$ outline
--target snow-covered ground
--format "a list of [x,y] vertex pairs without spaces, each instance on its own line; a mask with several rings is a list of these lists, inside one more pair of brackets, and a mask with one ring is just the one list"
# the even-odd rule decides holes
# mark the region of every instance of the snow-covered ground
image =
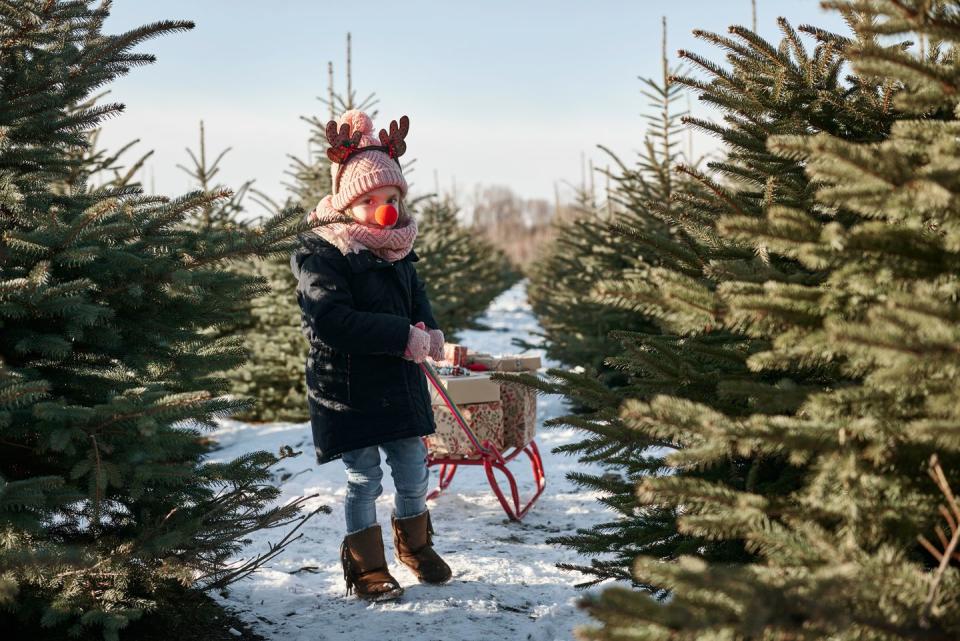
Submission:
[[[286,641],[443,640],[572,640],[574,626],[595,623],[574,603],[584,592],[572,586],[587,579],[580,573],[557,569],[555,562],[588,563],[569,548],[543,543],[547,537],[566,534],[612,517],[596,500],[596,494],[580,490],[564,477],[569,470],[591,470],[573,457],[551,453],[553,447],[580,438],[573,429],[539,429],[537,437],[547,479],[546,490],[520,523],[509,521],[488,484],[482,466],[460,466],[450,487],[429,505],[435,530],[434,546],[453,569],[453,580],[439,587],[418,583],[413,573],[394,559],[390,515],[395,490],[385,461],[382,494],[377,503],[388,565],[406,591],[400,600],[372,604],[345,593],[338,550],[345,531],[343,510],[346,476],[341,460],[317,466],[308,423],[247,424],[223,418],[214,436],[222,444],[215,460],[226,460],[252,450],[276,451],[284,444],[304,453],[284,462],[281,503],[316,492],[306,508],[327,504],[334,512],[316,515],[299,530],[305,534],[253,575],[229,586],[227,596],[213,594],[266,638]],[[518,352],[509,339],[519,336],[537,342],[530,333],[540,329],[525,298],[526,281],[521,281],[494,301],[483,319],[494,331],[463,333],[461,339],[470,348],[495,354]],[[522,496],[530,496],[534,487],[529,461],[522,453],[510,463]],[[538,397],[538,421],[566,413],[563,398],[557,395]],[[253,535],[244,557],[267,551],[268,541],[277,542],[285,532],[276,529]],[[438,467],[431,467],[431,489],[437,485]],[[544,358],[544,369],[556,364]]]

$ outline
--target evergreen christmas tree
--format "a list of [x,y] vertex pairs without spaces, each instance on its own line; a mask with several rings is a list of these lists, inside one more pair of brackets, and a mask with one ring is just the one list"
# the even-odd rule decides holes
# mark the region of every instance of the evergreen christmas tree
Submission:
[[[588,376],[571,373],[556,374],[563,382],[542,389],[560,391],[597,411],[550,422],[573,425],[588,432],[585,440],[558,449],[610,466],[614,472],[602,475],[571,474],[576,483],[608,494],[602,501],[616,512],[616,520],[549,541],[570,545],[583,554],[614,553],[612,560],[594,559],[591,567],[571,566],[595,576],[595,582],[610,577],[627,579],[656,593],[665,587],[638,580],[629,569],[638,552],[667,560],[690,553],[712,561],[749,561],[756,556],[743,539],[717,539],[677,530],[678,506],[645,504],[635,496],[634,485],[645,477],[662,472],[667,465],[663,456],[682,446],[681,442],[635,429],[619,417],[618,408],[628,398],[647,400],[668,392],[730,415],[794,413],[808,394],[841,381],[838,373],[820,368],[794,367],[782,372],[751,371],[749,360],[768,347],[768,338],[744,333],[737,325],[725,326],[713,317],[715,291],[732,279],[759,282],[776,277],[792,283],[815,277],[793,263],[718,234],[716,221],[725,213],[760,212],[768,202],[811,203],[810,189],[799,162],[764,151],[765,138],[776,133],[800,133],[825,127],[851,139],[874,139],[888,127],[889,117],[878,108],[884,98],[867,79],[856,79],[853,93],[838,80],[837,71],[844,62],[838,47],[822,46],[807,55],[790,25],[782,20],[783,42],[776,48],[746,29],[732,28],[733,38],[698,31],[698,36],[729,50],[730,72],[694,54],[683,54],[713,77],[710,82],[664,74],[663,87],[688,85],[702,92],[701,98],[729,112],[724,127],[690,117],[685,120],[721,137],[729,150],[723,161],[709,164],[711,176],[684,164],[668,198],[646,196],[636,181],[620,181],[623,198],[636,214],[618,229],[633,242],[637,261],[631,269],[595,285],[592,300],[640,314],[656,326],[655,332],[615,331],[625,350],[607,361],[630,374],[629,384],[608,390]],[[803,466],[784,456],[732,456],[709,466],[684,468],[675,474],[699,482],[712,481],[735,490],[748,489],[771,500],[789,493],[799,481]],[[659,153],[638,170],[663,184],[664,173],[650,167],[670,168],[675,159]]]
[[[116,103],[81,108],[93,89],[155,57],[130,50],[152,36],[193,28],[191,22],[162,20],[115,36],[101,33],[111,3],[19,0],[0,3],[0,186],[0,533],[0,606],[5,634],[40,625],[73,637],[100,628],[105,639],[118,639],[118,630],[156,605],[154,595],[170,581],[206,588],[228,585],[281,551],[304,519],[299,513],[306,496],[281,506],[267,507],[280,491],[268,483],[271,465],[297,453],[286,447],[277,454],[259,451],[219,464],[204,460],[213,445],[201,429],[215,426],[214,418],[248,406],[251,400],[222,397],[227,382],[213,373],[236,366],[245,355],[234,344],[212,338],[205,330],[227,319],[232,300],[262,293],[264,281],[240,276],[220,267],[241,256],[287,254],[304,226],[301,211],[287,211],[252,229],[204,235],[182,224],[190,214],[229,198],[229,192],[192,192],[175,199],[145,195],[140,187],[123,180],[92,187],[89,174],[103,164],[91,159],[88,131],[124,107]],[[264,555],[239,563],[229,562],[251,531],[294,523],[300,523]]]
[[[603,474],[569,473],[568,478],[583,488],[604,493],[601,503],[614,512],[614,520],[568,535],[547,538],[547,542],[567,545],[592,558],[590,566],[562,563],[558,567],[579,570],[593,578],[577,587],[587,587],[607,578],[632,579],[628,568],[640,551],[666,558],[694,550],[708,558],[750,558],[741,545],[724,542],[716,544],[694,537],[679,536],[673,509],[640,509],[632,490],[637,480],[663,467],[662,456],[676,444],[662,439],[651,439],[628,428],[615,412],[623,398],[671,390],[716,403],[741,404],[741,399],[718,394],[717,378],[743,375],[747,347],[743,338],[726,332],[694,340],[678,338],[649,305],[623,304],[622,296],[611,297],[610,288],[619,284],[631,288],[647,284],[651,269],[670,276],[708,282],[710,277],[705,267],[710,259],[734,257],[737,253],[717,242],[707,219],[684,216],[682,201],[703,197],[700,187],[686,174],[674,176],[671,167],[685,157],[677,150],[681,140],[683,115],[673,107],[682,97],[682,85],[672,77],[680,69],[670,67],[666,52],[666,22],[664,18],[662,50],[662,77],[644,79],[651,110],[642,151],[634,167],[628,167],[606,148],[620,169],[612,195],[618,215],[609,221],[609,231],[626,267],[617,272],[596,277],[591,286],[604,294],[582,298],[597,307],[618,309],[625,327],[608,329],[608,339],[620,348],[603,354],[605,367],[620,374],[620,380],[599,375],[589,367],[584,371],[549,370],[555,383],[538,382],[533,377],[506,375],[571,399],[575,414],[547,420],[547,426],[574,426],[586,433],[585,439],[558,447],[554,451],[577,455],[582,462],[599,462],[609,470]],[[750,466],[745,460],[707,473],[741,485]],[[753,468],[754,482],[781,475]],[[612,552],[612,558],[595,558]],[[694,172],[696,163],[687,165]]]
[[[246,421],[302,421],[307,419],[305,399],[306,391],[299,333],[299,310],[286,299],[290,289],[289,269],[284,257],[269,256],[263,259],[236,260],[223,268],[242,276],[266,280],[266,292],[251,298],[237,298],[233,302],[230,318],[206,330],[212,337],[232,341],[246,351],[248,358],[240,366],[216,373],[229,381],[229,393],[239,397],[253,397],[254,404],[237,412],[233,418]],[[247,229],[264,217],[255,218],[249,215],[245,200],[248,195],[266,197],[252,187],[254,180],[247,180],[229,199],[203,208],[185,222],[188,227],[204,234],[229,233],[238,228]],[[222,185],[214,182],[221,161],[230,148],[224,149],[210,163],[208,159],[204,125],[201,120],[199,150],[195,153],[187,148],[194,165],[190,168],[179,165],[195,182],[197,187],[208,193],[223,189]],[[268,204],[259,203],[276,215],[282,214],[283,208],[276,208],[267,198]]]
[[[692,336],[718,326],[747,336],[762,347],[745,361],[756,377],[780,377],[784,390],[795,390],[795,379],[804,380],[794,411],[766,411],[761,404],[739,414],[698,401],[667,394],[624,402],[618,414],[636,432],[679,444],[666,461],[672,474],[642,479],[635,492],[641,506],[677,509],[679,532],[718,541],[742,540],[758,557],[756,564],[724,563],[684,555],[669,563],[644,553],[631,567],[636,581],[669,587],[672,599],[662,604],[645,593],[614,586],[581,602],[604,626],[576,630],[580,639],[954,639],[960,636],[959,508],[953,493],[960,443],[955,434],[959,401],[957,341],[959,184],[954,169],[958,155],[960,14],[954,2],[912,0],[824,2],[840,12],[854,31],[850,38],[803,26],[818,41],[817,50],[843,53],[818,70],[837,78],[847,57],[855,74],[841,81],[842,94],[808,89],[806,107],[797,113],[801,128],[779,128],[747,107],[759,100],[788,98],[782,81],[804,51],[801,39],[789,30],[786,45],[776,50],[741,28],[731,29],[753,41],[749,47],[725,47],[753,73],[741,75],[703,64],[727,90],[723,107],[742,116],[726,119],[747,130],[767,130],[766,144],[749,154],[733,150],[718,170],[736,172],[755,188],[716,189],[712,210],[721,212],[716,229],[725,241],[750,248],[770,267],[761,277],[730,269],[715,289],[685,290],[702,311],[681,323],[682,332]],[[734,457],[784,459],[804,470],[801,486],[785,495],[773,496],[687,473],[723,464]],[[780,60],[785,72],[771,76],[760,71],[766,60]],[[769,91],[758,90],[757,80],[772,79]],[[895,39],[917,37],[919,48]]]
[[622,383],[624,379],[620,373],[603,365],[604,357],[613,352],[619,343],[608,335],[611,330],[631,328],[636,321],[649,328],[649,323],[634,314],[589,300],[583,295],[595,283],[607,275],[620,272],[630,266],[629,256],[622,245],[622,237],[614,232],[612,223],[623,209],[596,205],[587,190],[579,190],[573,215],[568,218],[551,222],[553,240],[537,253],[528,270],[527,299],[543,331],[533,333],[543,338],[541,344],[518,340],[516,345],[524,349],[542,349],[549,358],[569,366],[582,366],[591,371],[599,371],[604,380],[612,384]]
[[[238,315],[232,323],[219,328],[221,334],[239,336],[252,358],[241,367],[223,374],[231,380],[231,393],[256,398],[256,405],[236,415],[237,419],[251,421],[302,421],[307,419],[305,379],[303,372],[307,346],[300,334],[301,316],[287,258],[268,258],[254,262],[238,262],[231,268],[245,274],[264,278],[270,286],[268,291],[238,306]],[[416,246],[419,255],[418,272],[428,288],[436,317],[448,340],[454,340],[456,331],[467,328],[484,329],[475,319],[486,310],[492,299],[521,276],[510,269],[505,255],[458,224],[452,204],[428,203],[421,215],[418,205],[426,197],[414,198],[408,195],[406,205],[418,219],[420,233]],[[328,144],[325,131],[327,122],[349,109],[361,109],[376,118],[374,93],[358,103],[350,70],[352,51],[348,32],[346,59],[346,95],[334,91],[332,65],[328,64],[329,82],[326,103],[330,117],[300,117],[309,124],[308,149],[315,150],[304,159],[290,154],[291,165],[286,173],[293,181],[287,184],[287,198],[281,206],[262,193],[251,187],[250,194],[275,215],[287,208],[299,207],[309,211],[331,189],[330,162],[324,151]],[[205,190],[215,187],[200,179],[215,175],[216,168],[205,169],[205,152],[202,144],[199,156],[192,154],[195,166],[191,173]],[[227,215],[212,218],[225,221],[235,220],[244,207],[236,200]],[[410,175],[415,159],[404,163],[403,173]]]
[[[332,190],[331,163],[325,152],[329,144],[326,137],[326,123],[351,109],[359,109],[365,111],[375,122],[379,111],[372,108],[378,101],[373,93],[359,101],[353,86],[351,33],[347,32],[345,64],[345,76],[346,90],[344,95],[335,90],[333,63],[328,61],[327,68],[328,75],[327,98],[318,100],[326,105],[327,113],[326,118],[313,115],[299,117],[310,126],[307,143],[308,153],[305,159],[288,153],[292,165],[285,173],[292,178],[292,182],[284,183],[288,191],[286,206],[293,204],[301,206],[307,211],[312,210],[321,199]],[[405,169],[409,169],[413,162],[408,160]]]
[[[227,267],[239,274],[263,279],[268,286],[263,293],[250,299],[237,299],[233,319],[209,330],[216,336],[232,337],[249,353],[249,359],[239,367],[220,373],[230,381],[230,393],[242,397],[253,397],[255,403],[234,414],[235,419],[246,421],[283,421],[300,422],[308,419],[304,370],[307,347],[302,338],[300,327],[300,310],[295,297],[295,281],[291,280],[287,255],[275,255],[261,259],[236,261]],[[292,165],[285,173],[293,179],[293,183],[284,183],[288,190],[287,197],[281,205],[252,186],[253,180],[244,183],[233,198],[213,209],[202,211],[193,224],[199,223],[206,229],[228,229],[263,221],[264,216],[242,218],[247,212],[244,195],[258,203],[271,216],[277,216],[287,209],[296,207],[309,211],[330,188],[330,163],[323,149],[327,143],[324,132],[327,119],[300,116],[310,125],[307,148],[317,152],[308,154],[306,160],[288,153]],[[188,150],[194,167],[182,167],[205,192],[220,188],[213,181],[219,163],[229,148],[219,153],[212,164],[208,162],[202,121],[199,153]],[[327,102],[331,119],[337,109],[364,108],[354,103],[356,99],[350,75],[350,34],[347,38],[347,76],[348,94],[345,98],[333,91],[332,64],[328,63],[329,81]],[[364,105],[370,104],[371,96],[364,100]]]
[[[218,202],[208,204],[202,207],[193,215],[186,218],[184,224],[190,228],[205,233],[250,227],[250,221],[240,216],[246,209],[243,201],[255,180],[246,180],[236,191],[231,190],[230,196]],[[212,161],[208,161],[204,122],[200,119],[199,128],[199,148],[196,154],[189,148],[185,149],[194,164],[190,168],[177,163],[177,167],[184,171],[192,180],[197,188],[207,193],[223,190],[224,186],[214,180],[220,169],[219,163],[232,147],[228,147],[220,152]]]
[[[666,53],[666,21],[663,17],[662,78],[643,78],[642,95],[649,100],[650,112],[646,115],[647,129],[635,166],[629,168],[603,144],[596,145],[612,157],[620,173],[603,172],[615,185],[608,193],[607,202],[596,205],[592,190],[583,189],[578,193],[577,214],[573,218],[556,222],[557,230],[554,240],[535,263],[531,271],[527,297],[544,330],[542,346],[518,342],[524,348],[542,347],[550,357],[567,365],[580,366],[610,387],[620,387],[628,381],[623,367],[615,366],[607,359],[622,348],[620,333],[654,333],[658,331],[649,315],[584,296],[599,282],[617,280],[640,261],[656,262],[666,251],[683,255],[690,240],[671,238],[670,225],[676,225],[670,203],[673,193],[688,179],[672,175],[671,166],[685,156],[678,149],[683,131],[680,120],[684,114],[674,107],[682,95],[682,87],[668,77],[679,69],[670,69]],[[667,202],[661,216],[653,216],[648,210]],[[656,246],[657,241],[671,246],[669,250]]]

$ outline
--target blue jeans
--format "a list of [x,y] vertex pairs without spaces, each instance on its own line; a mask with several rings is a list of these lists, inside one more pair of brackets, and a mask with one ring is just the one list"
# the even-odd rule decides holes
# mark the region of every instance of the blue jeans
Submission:
[[394,512],[397,518],[416,516],[426,511],[426,498],[429,476],[427,465],[427,449],[420,436],[392,440],[382,444],[355,449],[342,454],[348,480],[345,504],[346,534],[358,532],[377,523],[375,502],[382,492],[381,480],[383,473],[380,463],[379,447],[386,451],[386,461],[390,468],[396,490]]

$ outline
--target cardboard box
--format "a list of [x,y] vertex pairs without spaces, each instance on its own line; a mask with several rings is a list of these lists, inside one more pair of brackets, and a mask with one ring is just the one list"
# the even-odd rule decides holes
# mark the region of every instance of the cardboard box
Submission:
[[[443,386],[451,400],[459,406],[462,404],[498,401],[500,397],[500,387],[498,383],[490,380],[489,374],[483,373],[472,373],[467,376],[439,376],[439,381]],[[445,405],[445,401],[439,394],[432,383],[429,384],[432,405]]]
[[[448,407],[434,405],[433,410],[437,428],[435,433],[424,437],[429,451],[434,457],[467,457],[476,455],[476,451],[469,438]],[[500,400],[489,402],[457,405],[467,424],[481,443],[487,438],[499,447],[504,440],[504,426],[502,406]]]

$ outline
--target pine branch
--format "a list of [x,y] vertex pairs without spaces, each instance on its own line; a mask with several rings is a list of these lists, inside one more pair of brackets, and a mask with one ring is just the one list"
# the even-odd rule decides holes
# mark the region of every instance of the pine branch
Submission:
[[939,563],[937,569],[933,575],[928,595],[921,614],[921,622],[927,624],[938,597],[940,587],[948,566],[952,560],[960,562],[960,552],[958,548],[960,542],[960,506],[950,488],[936,453],[930,456],[928,467],[928,473],[947,501],[947,506],[939,505],[939,511],[947,523],[951,533],[949,541],[940,526],[934,528],[943,550],[938,550],[924,535],[918,535],[917,539]]

